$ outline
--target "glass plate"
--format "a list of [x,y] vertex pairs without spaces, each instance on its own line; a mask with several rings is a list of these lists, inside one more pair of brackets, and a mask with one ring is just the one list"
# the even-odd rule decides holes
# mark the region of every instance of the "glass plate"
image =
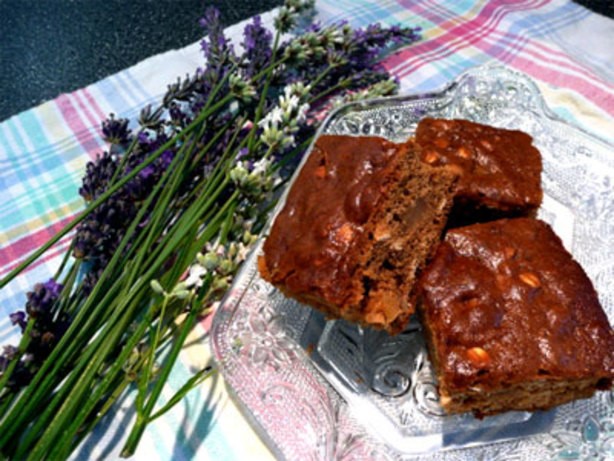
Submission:
[[[291,460],[359,460],[372,459],[487,460],[614,459],[614,392],[600,392],[593,399],[574,402],[547,412],[511,412],[479,420],[470,415],[444,416],[438,404],[435,383],[418,323],[411,323],[404,333],[392,338],[384,333],[360,329],[342,321],[326,322],[321,314],[284,297],[259,277],[256,265],[260,244],[244,265],[215,316],[212,331],[212,346],[223,374],[241,408],[278,457]],[[543,156],[544,169],[542,178],[545,195],[539,216],[550,224],[592,279],[611,322],[614,318],[614,147],[560,120],[546,107],[535,84],[526,76],[501,67],[487,66],[469,70],[440,92],[398,97],[348,104],[330,115],[319,132],[356,135],[378,135],[400,142],[413,134],[417,122],[426,115],[449,118],[462,118],[530,133]]]

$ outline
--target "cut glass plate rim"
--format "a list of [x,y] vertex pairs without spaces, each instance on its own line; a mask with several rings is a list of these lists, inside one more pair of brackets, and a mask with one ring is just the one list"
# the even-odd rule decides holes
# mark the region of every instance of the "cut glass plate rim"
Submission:
[[[603,156],[606,151],[613,152],[614,148],[610,143],[579,127],[566,121],[554,113],[545,102],[541,92],[533,80],[524,74],[500,65],[486,65],[468,69],[440,90],[353,102],[343,105],[331,113],[322,124],[315,137],[330,131],[336,121],[346,115],[355,112],[363,112],[383,107],[400,107],[411,102],[433,100],[454,92],[462,83],[476,75],[498,75],[520,81],[532,91],[531,102],[535,106],[530,109],[551,123],[560,124],[599,147],[597,154],[601,161],[611,164],[611,160]],[[236,311],[241,309],[243,297],[253,278],[257,277],[255,268],[256,254],[261,248],[261,241],[237,275],[235,281],[228,294],[219,307],[214,317],[211,338],[214,355],[229,386],[231,394],[237,401],[241,410],[273,451],[280,457],[287,458],[289,453],[283,445],[284,441],[279,439],[279,434],[269,433],[263,420],[264,415],[252,409],[251,402],[246,399],[242,386],[235,376],[231,376],[225,364],[231,351],[228,344],[222,344],[225,335]],[[313,145],[312,143],[283,194],[269,221],[269,226],[282,208],[289,188],[306,160]],[[300,353],[307,362],[311,360],[299,346]],[[329,375],[325,381],[332,386],[333,392],[338,391],[331,383]],[[317,366],[313,364],[315,370],[323,371]],[[365,135],[370,133],[356,133],[356,135]],[[612,323],[612,312],[609,316]],[[488,448],[487,444],[480,449]]]

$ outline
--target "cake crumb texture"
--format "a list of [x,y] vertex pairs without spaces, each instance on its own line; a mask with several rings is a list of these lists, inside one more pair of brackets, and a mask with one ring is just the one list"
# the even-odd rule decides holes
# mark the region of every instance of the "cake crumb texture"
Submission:
[[453,200],[457,175],[446,169],[431,167],[420,162],[418,148],[412,141],[396,144],[379,137],[361,137],[324,135],[319,138],[289,192],[284,207],[278,215],[265,241],[259,263],[261,275],[288,296],[321,310],[330,318],[341,318],[394,333],[401,331],[415,309],[415,295],[412,291],[416,276],[438,244]]

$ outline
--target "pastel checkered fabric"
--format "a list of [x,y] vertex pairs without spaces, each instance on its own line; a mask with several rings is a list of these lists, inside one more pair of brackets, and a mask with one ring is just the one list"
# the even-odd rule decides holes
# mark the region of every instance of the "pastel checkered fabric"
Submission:
[[[610,142],[614,142],[614,21],[597,15],[571,2],[540,0],[476,1],[396,0],[322,0],[317,3],[318,19],[326,24],[346,20],[356,28],[375,22],[421,26],[423,39],[388,58],[384,65],[400,79],[402,94],[439,89],[467,68],[491,62],[503,64],[527,74],[537,82],[549,106],[557,115]],[[161,54],[94,84],[17,115],[0,124],[0,277],[5,276],[35,248],[45,242],[84,207],[77,192],[87,162],[104,150],[99,123],[110,113],[133,120],[144,105],[159,101],[169,83],[203,65],[199,45],[195,45]],[[200,459],[233,460],[273,458],[271,454],[228,397],[222,378],[218,376],[190,394],[180,405],[150,426],[136,455],[136,459]],[[11,325],[8,314],[23,307],[26,293],[35,283],[48,280],[58,267],[70,241],[69,235],[0,293],[0,345],[16,344],[19,337],[17,328]],[[87,440],[76,455],[78,459],[115,459],[133,415],[129,406],[119,406],[103,423],[103,427]],[[206,322],[197,328],[168,384],[162,400],[172,395],[193,371],[210,360]],[[243,25],[229,27],[227,33],[237,43],[241,42]],[[264,22],[271,24],[273,13],[264,15]]]

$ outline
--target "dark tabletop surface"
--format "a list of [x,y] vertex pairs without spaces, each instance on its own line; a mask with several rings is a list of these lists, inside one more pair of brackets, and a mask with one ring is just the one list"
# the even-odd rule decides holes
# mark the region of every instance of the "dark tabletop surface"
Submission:
[[153,55],[175,48],[181,48],[202,38],[203,33],[198,21],[207,6],[214,5],[221,11],[221,21],[227,26],[282,4],[283,0],[0,0],[0,121],[24,110],[56,97],[62,93],[78,89],[119,71]]
[[[202,38],[202,31],[198,24],[198,19],[208,4],[220,8],[223,24],[230,25],[259,13],[267,11],[281,4],[282,0],[11,0],[0,0],[0,121],[24,110],[56,97],[62,93],[78,89],[158,53],[190,44]],[[614,0],[579,0],[578,2],[603,15],[614,17]]]

